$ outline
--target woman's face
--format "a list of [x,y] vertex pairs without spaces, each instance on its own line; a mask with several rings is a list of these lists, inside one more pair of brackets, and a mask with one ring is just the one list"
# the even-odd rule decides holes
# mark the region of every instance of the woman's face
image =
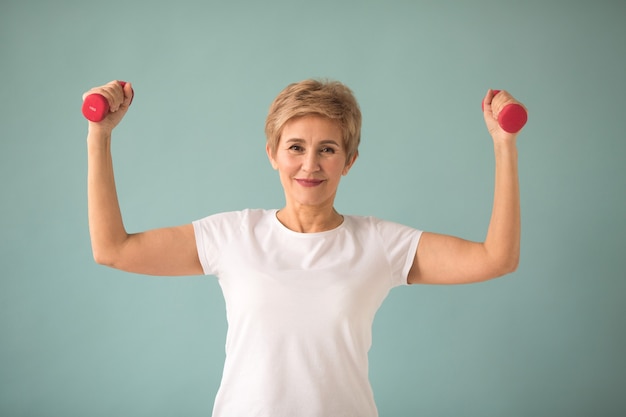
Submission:
[[357,156],[346,162],[346,151],[343,144],[341,129],[337,123],[327,118],[316,116],[305,116],[290,120],[284,126],[274,155],[267,146],[268,156],[272,165],[279,173],[280,179],[285,192],[287,205],[322,207],[327,206],[332,207],[341,176],[347,174]]

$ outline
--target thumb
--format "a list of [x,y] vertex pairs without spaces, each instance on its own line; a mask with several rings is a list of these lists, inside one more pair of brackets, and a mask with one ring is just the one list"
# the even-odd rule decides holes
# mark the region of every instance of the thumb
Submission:
[[492,101],[495,94],[493,90],[489,89],[483,99],[483,104],[482,102],[483,110],[483,114],[488,130],[490,131],[493,129],[497,128],[497,119],[493,112],[492,105]]
[[134,91],[130,82],[126,82],[123,86],[124,97],[123,104],[124,107],[128,107],[132,103],[134,96]]

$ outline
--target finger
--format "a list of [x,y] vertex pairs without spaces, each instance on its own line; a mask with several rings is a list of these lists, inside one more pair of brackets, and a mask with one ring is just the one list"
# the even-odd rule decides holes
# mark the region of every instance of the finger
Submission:
[[124,99],[124,92],[121,87],[117,81],[112,81],[102,86],[93,88],[88,91],[84,93],[82,97],[84,102],[86,97],[92,94],[96,94],[100,95],[106,99],[109,105],[109,109],[113,112],[117,110]]
[[493,90],[489,88],[483,100],[483,112],[491,112],[492,111],[491,106],[493,99],[495,95]]
[[484,116],[486,121],[496,120],[496,113],[494,111],[493,105],[494,99],[497,95],[492,89],[489,89],[486,94],[483,100],[483,110]]
[[501,90],[497,95],[495,95],[492,101],[492,111],[497,119],[499,115],[503,108],[510,104],[520,104],[509,92],[505,90]]
[[489,132],[493,132],[497,130],[498,126],[497,118],[493,110],[493,103],[494,99],[497,95],[493,89],[489,89],[486,94],[483,100],[483,114],[486,125]]
[[108,96],[104,96],[108,99],[110,107],[110,111],[113,112],[117,111],[124,102],[124,91],[122,87],[118,81],[112,81],[104,86],[104,90],[110,95]]
[[123,102],[123,106],[127,107],[131,104],[134,97],[134,91],[130,82],[126,82],[122,88],[123,90],[124,98]]

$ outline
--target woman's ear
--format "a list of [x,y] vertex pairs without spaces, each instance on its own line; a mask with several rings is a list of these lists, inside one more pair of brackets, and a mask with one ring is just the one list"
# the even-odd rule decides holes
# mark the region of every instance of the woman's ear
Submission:
[[278,168],[274,157],[274,153],[271,148],[269,143],[266,143],[266,152],[269,160],[274,170],[278,170],[276,169]]
[[355,162],[358,156],[358,151],[356,151],[348,160],[342,172],[342,175],[347,175],[349,171]]

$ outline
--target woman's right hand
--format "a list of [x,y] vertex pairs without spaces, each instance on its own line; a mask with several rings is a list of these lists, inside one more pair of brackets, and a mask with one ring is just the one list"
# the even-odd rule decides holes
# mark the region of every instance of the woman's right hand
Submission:
[[112,81],[102,86],[93,88],[83,94],[83,102],[89,94],[100,94],[106,99],[109,105],[109,112],[101,122],[89,122],[89,130],[91,131],[109,134],[119,123],[127,112],[133,97],[133,91],[131,83],[127,82],[122,86],[119,81]]

